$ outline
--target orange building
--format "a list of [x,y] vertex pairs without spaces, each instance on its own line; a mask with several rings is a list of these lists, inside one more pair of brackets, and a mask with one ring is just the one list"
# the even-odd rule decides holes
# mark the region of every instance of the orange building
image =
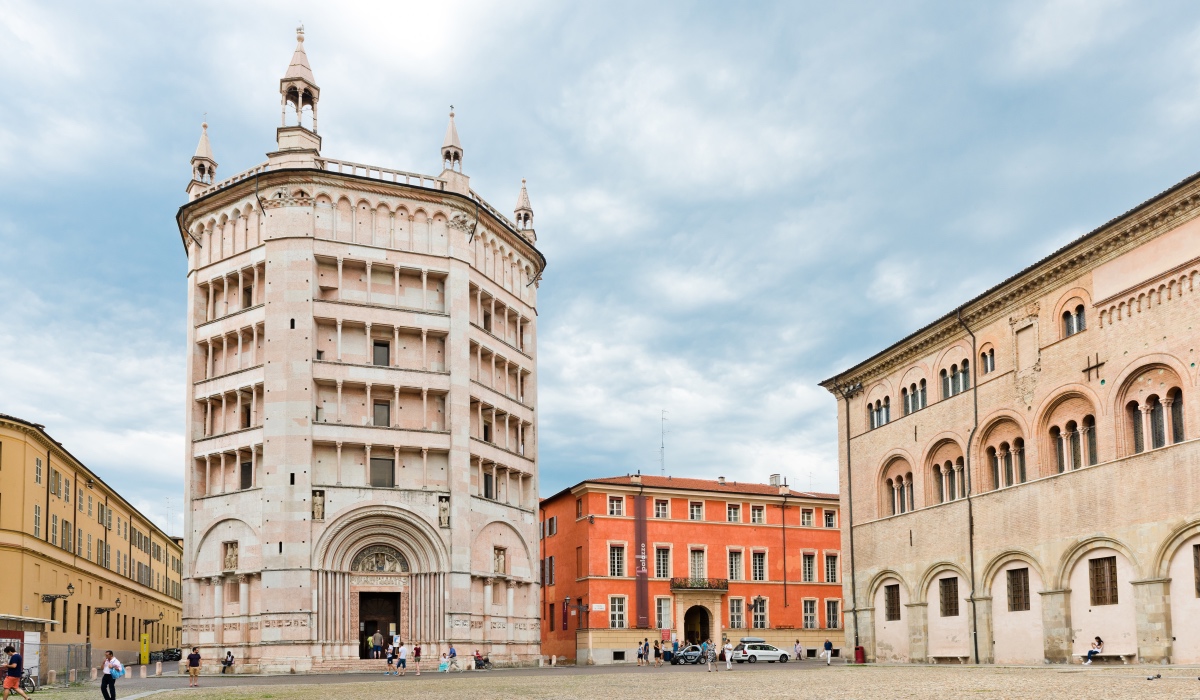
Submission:
[[843,635],[826,631],[842,629],[842,598],[838,495],[792,491],[774,475],[771,484],[636,475],[586,480],[541,501],[542,654],[585,663],[619,663],[636,659],[636,643],[646,638],[684,642],[728,637],[735,645],[741,636],[759,636],[791,653],[797,639],[813,654],[827,636],[840,646]]

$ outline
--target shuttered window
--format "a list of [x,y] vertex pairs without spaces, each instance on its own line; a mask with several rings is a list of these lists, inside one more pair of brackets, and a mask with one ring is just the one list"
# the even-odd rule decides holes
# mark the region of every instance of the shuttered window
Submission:
[[955,617],[959,615],[958,585],[958,581],[957,577],[947,577],[939,580],[940,602],[940,611],[941,617]]
[[1030,610],[1029,573],[1028,568],[1020,568],[1007,570],[1008,610],[1012,612]]
[[1115,556],[1090,559],[1089,564],[1091,602],[1092,606],[1105,605],[1114,605],[1118,603],[1116,560]]
[[892,584],[884,586],[885,600],[885,621],[899,621],[901,616],[900,607],[899,584]]

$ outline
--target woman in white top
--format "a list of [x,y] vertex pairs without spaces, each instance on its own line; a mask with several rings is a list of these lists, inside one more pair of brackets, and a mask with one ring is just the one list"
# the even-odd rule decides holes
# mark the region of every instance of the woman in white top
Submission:
[[102,670],[103,674],[101,684],[101,689],[104,700],[116,700],[115,680],[117,676],[123,674],[124,670],[120,661],[116,658],[111,650],[105,652],[105,659]]

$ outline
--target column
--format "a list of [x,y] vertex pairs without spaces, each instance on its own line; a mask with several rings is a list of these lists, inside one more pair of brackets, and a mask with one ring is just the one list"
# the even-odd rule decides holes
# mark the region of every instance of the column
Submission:
[[505,449],[511,449],[510,445],[509,428],[509,420],[510,414],[506,412],[505,417],[505,422],[504,426],[505,430],[505,436],[504,445]]
[[956,484],[959,491],[957,498],[964,498],[967,490],[967,486],[964,480],[965,478],[965,471],[964,466],[956,464],[954,468],[956,473]]
[[523,346],[521,332],[521,324],[522,318],[518,312],[516,319],[516,331],[515,346],[519,349],[523,349]]
[[389,247],[395,249],[395,212],[389,212]]
[[342,392],[343,380],[336,380],[337,400],[336,422],[341,423],[343,419]]
[[251,395],[251,428],[260,424],[258,413],[257,400],[257,391],[256,386],[251,385],[250,391]]
[[514,626],[513,622],[515,590],[516,582],[507,579],[505,583],[507,590],[506,606],[507,628],[507,641],[513,641]]
[[494,352],[491,355],[491,363],[489,379],[487,385],[495,391],[496,385],[495,379],[496,363],[496,356]]
[[256,305],[260,297],[259,294],[259,267],[257,263],[253,266],[252,299],[252,305]]
[[414,247],[413,230],[415,220],[413,216],[409,216],[408,219],[409,226],[408,229],[408,250],[412,251]]
[[483,328],[482,303],[482,287],[476,287],[477,307],[477,320],[479,327]]
[[242,329],[239,328],[236,332],[237,336],[237,369],[239,370],[243,368],[243,336]]
[[494,433],[499,427],[497,417],[497,410],[494,405],[491,409],[491,413],[493,428],[492,444],[498,445],[499,444]]
[[249,602],[248,579],[247,575],[239,575],[237,579],[239,586],[239,615],[246,616],[249,614]]
[[372,262],[368,260],[366,263],[366,301],[368,305],[372,303],[371,297],[372,287]]
[[393,267],[394,285],[394,301],[393,306],[397,307],[401,306],[400,285],[400,269],[398,265]]
[[901,513],[899,499],[898,501],[899,496],[898,495],[899,493],[897,485],[893,482],[892,491],[892,496],[893,514],[897,514]]
[[204,494],[206,496],[211,495],[211,455],[204,455],[205,465],[205,471]]
[[506,476],[504,500],[505,504],[511,505],[511,482],[512,470],[506,468],[505,472]]
[[[343,259],[338,256],[337,261],[338,290],[337,292],[336,299],[340,301],[342,297],[343,269]],[[336,238],[336,229],[335,227],[334,232],[335,240]],[[336,213],[337,208],[335,204],[334,210]],[[336,228],[336,219],[334,224]],[[340,348],[339,350],[339,356],[340,354]]]
[[422,284],[422,310],[428,310],[427,297],[427,269],[422,268],[421,272]]
[[505,358],[504,365],[505,378],[504,387],[504,394],[507,396],[513,396],[510,392],[509,372],[510,366],[510,362]]
[[213,577],[210,582],[213,587],[213,612],[214,632],[215,636],[214,640],[215,644],[219,646],[223,645],[223,614],[224,608],[222,577]]
[[364,473],[364,480],[367,485],[372,485],[370,468],[371,466],[371,454],[372,446],[368,444],[364,446],[365,457],[364,466],[365,475]]
[[250,449],[251,457],[251,488],[255,488],[257,485],[256,471],[257,473],[257,454],[258,448],[252,444]]
[[524,480],[525,476],[524,472],[518,472],[517,474],[518,478],[517,507],[523,507]]
[[428,448],[422,448],[421,452],[422,456],[422,486],[423,488],[428,485],[428,464],[427,462]]
[[491,296],[490,314],[492,321],[492,329],[488,332],[495,334],[496,306],[496,298]]
[[222,391],[221,398],[222,405],[221,408],[221,434],[224,434],[228,432],[227,425],[227,394]]
[[948,476],[947,471],[941,464],[936,467],[941,475],[941,501],[944,503],[949,501],[948,490]]
[[228,287],[228,276],[223,274],[221,278],[222,286],[222,316],[225,316],[229,314]]
[[525,431],[525,423],[523,420],[519,420],[517,430],[517,445],[519,454],[524,455],[525,451],[524,452],[525,441],[524,437]]
[[1143,441],[1144,451],[1149,451],[1154,448],[1154,438],[1152,416],[1152,407],[1148,404],[1141,406],[1142,416]]
[[214,319],[215,311],[215,296],[214,291],[215,279],[209,281],[208,286],[208,290],[206,312],[206,320],[210,321]]
[[400,355],[399,348],[399,328],[395,326],[393,328],[393,342],[391,350],[392,358],[392,366],[399,367],[399,359]]
[[423,328],[421,329],[422,351],[422,365],[421,369],[425,371],[429,369],[427,358],[427,329]]
[[249,307],[242,306],[242,292],[244,285],[243,269],[239,268],[237,272],[238,285],[236,294],[237,296],[237,304],[239,311]]
[[391,413],[393,426],[392,427],[398,428],[400,427],[398,418],[400,409],[399,402],[399,386],[394,386],[394,394]]
[[235,389],[235,395],[236,399],[235,408],[236,424],[239,430],[243,427],[241,424],[241,415],[240,411],[241,407],[241,389]]
[[393,483],[395,487],[400,488],[400,483],[399,475],[401,466],[400,449],[397,445],[393,449],[394,454],[393,465]]
[[497,470],[497,464],[494,462],[492,462],[492,475],[492,481],[493,487],[492,500],[498,500],[498,495],[499,487],[498,489]]
[[210,380],[213,376],[213,358],[214,356],[212,339],[210,338],[204,341],[207,346],[207,354],[205,378]]
[[342,442],[339,441],[335,443],[336,445],[336,484],[340,486],[342,483],[342,457],[341,453],[342,449]]
[[336,320],[337,342],[337,361],[342,363],[342,330],[343,322],[340,318]]
[[205,437],[212,436],[215,426],[212,413],[212,403],[211,399],[206,397],[203,400],[206,406],[206,413],[203,433]]
[[219,465],[220,473],[218,479],[218,484],[219,488],[218,493],[223,494],[226,492],[226,477],[225,456],[225,452],[223,451],[219,453],[220,458]]
[[222,333],[221,339],[222,341],[222,361],[221,374],[223,375],[229,373],[228,364],[228,342],[226,333]]
[[256,366],[259,364],[259,360],[257,351],[258,343],[258,325],[257,322],[252,325],[252,366]]
[[481,344],[477,344],[477,354],[478,376],[478,381],[482,382],[483,377],[482,372],[483,368],[482,361],[482,349],[483,349]]
[[366,405],[368,413],[368,425],[374,426],[374,410],[372,398],[372,383],[367,382],[366,387]]
[[484,426],[482,412],[482,401],[476,401],[478,415],[479,437],[482,440],[484,436],[484,432],[483,427]]
[[1074,462],[1073,450],[1071,448],[1071,435],[1074,433],[1064,430],[1060,437],[1064,458],[1064,471],[1068,472],[1078,467]]
[[428,388],[423,387],[421,391],[422,399],[422,430],[429,430],[427,411],[427,396]]

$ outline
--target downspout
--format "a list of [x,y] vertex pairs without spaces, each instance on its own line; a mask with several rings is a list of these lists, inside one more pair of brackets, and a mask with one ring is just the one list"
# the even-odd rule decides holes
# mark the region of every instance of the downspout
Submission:
[[854,611],[853,622],[854,645],[856,649],[860,644],[858,617],[856,574],[854,549],[852,473],[851,468],[850,398],[861,389],[861,384],[856,384],[849,386],[840,386],[836,387],[846,403],[845,428],[847,491],[847,530],[849,537],[849,549],[852,607]]
[[975,561],[974,546],[973,496],[973,481],[971,477],[971,451],[975,435],[978,428],[978,404],[977,383],[975,374],[977,362],[976,353],[976,337],[962,318],[962,306],[956,310],[957,321],[971,337],[971,374],[973,405],[973,426],[968,440],[964,463],[965,477],[967,481],[968,534],[971,585],[972,640],[975,664],[979,664],[979,648]]

